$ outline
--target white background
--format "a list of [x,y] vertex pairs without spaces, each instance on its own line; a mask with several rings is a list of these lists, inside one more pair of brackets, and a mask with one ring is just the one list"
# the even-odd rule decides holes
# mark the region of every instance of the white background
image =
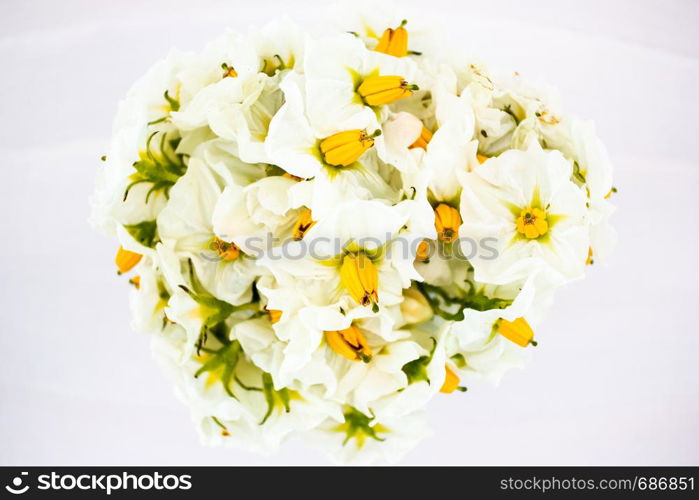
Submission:
[[[559,86],[567,111],[594,119],[616,165],[618,250],[608,267],[592,266],[586,279],[561,290],[549,319],[537,333],[542,340],[529,367],[508,374],[499,387],[474,387],[467,394],[439,395],[428,409],[436,433],[405,458],[405,464],[699,464],[699,339],[698,230],[699,152],[697,88],[699,84],[699,1],[438,1],[420,2],[462,45],[480,54],[494,68],[514,70]],[[150,358],[147,336],[130,331],[126,280],[117,278],[113,264],[116,243],[92,232],[87,223],[89,195],[107,143],[116,106],[132,82],[173,46],[197,50],[227,26],[242,29],[286,13],[305,25],[321,20],[320,2],[222,1],[3,1],[0,5],[0,256],[2,320],[0,327],[0,464],[278,464],[326,463],[322,456],[300,442],[291,442],[269,459],[238,450],[201,448],[187,414]]]

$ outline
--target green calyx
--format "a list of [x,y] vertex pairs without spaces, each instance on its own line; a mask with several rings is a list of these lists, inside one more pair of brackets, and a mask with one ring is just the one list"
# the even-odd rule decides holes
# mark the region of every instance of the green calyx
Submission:
[[[126,200],[132,187],[139,184],[146,183],[152,184],[146,195],[145,201],[147,204],[151,194],[162,192],[168,198],[170,189],[187,170],[183,155],[176,152],[180,139],[167,140],[167,133],[155,131],[149,136],[146,144],[145,151],[140,152],[140,160],[134,163],[135,173],[130,176],[131,182],[126,189],[122,200]],[[152,141],[157,134],[161,134],[157,150],[152,149]]]
[[184,285],[178,285],[185,292],[200,306],[200,310],[204,319],[196,345],[197,349],[197,353],[201,353],[202,348],[206,343],[209,331],[224,321],[232,314],[237,311],[246,310],[255,310],[259,309],[259,304],[255,301],[237,306],[216,298],[206,290],[197,277],[191,260],[188,260],[191,288]]
[[167,121],[169,118],[170,112],[177,112],[180,108],[180,104],[179,99],[173,97],[169,94],[169,90],[165,90],[163,97],[167,103],[166,110],[166,115],[160,118],[154,120],[148,123],[148,125],[153,125]]
[[262,378],[262,387],[256,387],[247,385],[236,377],[235,380],[244,390],[262,392],[267,404],[267,411],[258,425],[264,425],[272,414],[275,408],[283,408],[286,413],[291,411],[290,403],[294,393],[286,388],[275,390],[271,374],[263,371]]
[[579,183],[584,184],[586,183],[586,177],[583,173],[578,162],[576,160],[573,165],[573,178],[577,180]]
[[235,376],[235,370],[243,352],[240,344],[237,340],[231,341],[228,338],[228,329],[224,323],[220,323],[214,327],[210,331],[222,345],[219,349],[214,350],[203,346],[200,350],[211,357],[195,372],[194,377],[197,378],[204,373],[221,370],[220,379],[226,393],[231,397],[236,398],[231,388],[231,384]]
[[285,412],[290,412],[290,407],[291,391],[286,388],[279,390],[275,390],[272,378],[269,373],[263,373],[262,380],[262,389],[268,408],[268,409],[259,425],[264,425],[269,418],[276,407],[283,407]]
[[158,241],[156,234],[157,232],[157,224],[156,220],[151,220],[149,221],[143,221],[137,224],[125,225],[123,226],[133,238],[142,245],[153,249]]
[[467,363],[465,358],[462,353],[453,354],[450,358],[459,369],[464,369],[467,365]]
[[275,76],[278,72],[293,68],[295,64],[295,57],[292,53],[287,61],[284,61],[282,57],[278,54],[275,54],[272,58],[268,58],[264,59],[262,67],[260,71],[266,74],[271,77]]
[[436,340],[433,337],[433,346],[428,355],[424,355],[405,364],[402,368],[402,370],[407,376],[409,385],[419,382],[424,381],[429,385],[430,381],[427,370],[428,366],[432,360],[437,344]]
[[373,415],[369,417],[353,407],[347,407],[344,413],[345,422],[333,429],[346,435],[342,445],[346,445],[352,438],[356,440],[358,449],[362,447],[367,438],[373,439],[377,441],[383,441],[386,439],[379,436],[378,433],[389,431],[379,424],[372,425]]
[[473,282],[467,281],[469,289],[458,296],[449,295],[446,291],[441,288],[422,282],[416,282],[417,287],[425,297],[432,308],[434,313],[447,320],[452,321],[460,321],[464,319],[464,311],[468,309],[483,311],[494,309],[504,309],[512,303],[512,299],[505,299],[487,296],[481,290],[477,290]]

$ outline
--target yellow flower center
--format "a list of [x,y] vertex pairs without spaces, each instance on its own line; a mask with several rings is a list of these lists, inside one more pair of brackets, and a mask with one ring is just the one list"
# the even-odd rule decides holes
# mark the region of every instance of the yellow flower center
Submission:
[[386,54],[397,57],[404,57],[408,55],[408,32],[404,27],[407,21],[403,20],[398,28],[394,29],[389,28],[384,31],[377,45],[374,50]]
[[432,140],[433,134],[429,129],[424,126],[423,127],[420,135],[414,143],[409,146],[409,149],[413,149],[418,148],[426,149],[427,145]]
[[366,78],[356,90],[368,106],[377,106],[390,103],[412,95],[414,91],[420,88],[416,85],[409,84],[400,76],[389,75],[385,76],[371,76]]
[[214,239],[213,246],[214,248],[220,258],[225,261],[230,261],[234,260],[239,257],[240,253],[240,248],[232,242],[225,242],[217,237]]
[[542,210],[538,208],[531,208],[531,207],[522,210],[516,222],[517,231],[529,239],[536,239],[548,232],[549,226],[546,217],[546,213]]
[[334,351],[351,361],[360,361],[369,362],[373,355],[372,351],[369,346],[364,335],[356,326],[353,325],[348,328],[338,331],[325,331],[325,337],[328,344]]
[[325,162],[334,166],[346,166],[350,165],[356,161],[369,149],[374,145],[374,137],[380,134],[380,130],[370,136],[363,130],[355,129],[337,133],[324,139],[320,143],[320,150]]
[[305,234],[315,223],[312,219],[312,213],[310,209],[305,209],[300,215],[295,224],[293,229],[292,238],[297,241],[302,240]]
[[500,318],[496,324],[497,332],[504,336],[504,337],[522,347],[525,347],[530,344],[535,346],[538,344],[533,340],[534,332],[523,316],[512,321],[510,321]]
[[476,155],[479,164],[483,164],[486,160],[487,161],[489,157],[479,154]]
[[435,209],[435,226],[440,240],[449,243],[458,238],[460,225],[462,224],[462,219],[457,209],[445,203],[440,203]]
[[368,256],[363,253],[349,254],[344,257],[340,270],[341,281],[342,285],[356,302],[363,306],[367,306],[371,304],[374,311],[378,310],[378,272],[375,265]]
[[120,246],[116,255],[115,262],[118,269],[118,273],[121,274],[125,273],[129,271],[138,264],[142,257],[142,255],[125,249],[121,246]]

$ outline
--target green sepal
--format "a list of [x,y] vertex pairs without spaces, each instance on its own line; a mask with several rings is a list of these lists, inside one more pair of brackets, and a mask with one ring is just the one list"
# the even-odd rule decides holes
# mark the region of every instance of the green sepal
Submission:
[[450,358],[459,369],[463,369],[467,364],[465,357],[460,353],[459,353],[452,355]]
[[171,111],[177,112],[180,108],[180,104],[179,100],[170,96],[168,91],[167,89],[164,93],[164,97],[165,99],[168,103]]
[[157,230],[157,220],[141,221],[140,223],[128,225],[124,225],[124,227],[129,234],[138,242],[142,245],[153,249],[158,241],[156,234]]
[[[231,388],[231,384],[234,379],[234,372],[243,352],[240,343],[236,340],[225,343],[220,349],[208,352],[213,356],[206,362],[195,372],[194,377],[197,378],[202,374],[206,372],[211,372],[223,367],[223,372],[221,376],[221,382],[226,392],[229,396],[237,399]],[[222,337],[225,339],[226,335],[216,335],[217,338]],[[227,331],[226,325],[222,323],[223,330]],[[222,328],[218,325],[217,328]]]
[[377,433],[381,428],[377,425],[371,425],[371,422],[374,418],[372,414],[371,418],[353,407],[348,407],[344,413],[345,423],[338,426],[336,430],[345,432],[345,438],[342,445],[346,445],[351,438],[357,438],[360,446],[366,437],[379,441],[385,441],[385,438],[379,437]]
[[259,425],[264,425],[272,413],[277,404],[281,403],[287,413],[291,411],[290,404],[290,393],[288,389],[284,388],[280,390],[275,390],[272,377],[269,373],[265,372],[262,376],[262,382],[263,386],[262,389],[268,408]]
[[437,343],[433,337],[433,345],[428,355],[424,355],[405,364],[402,368],[402,370],[407,376],[409,385],[419,382],[424,381],[429,385],[430,381],[427,371],[427,368],[433,357]]
[[586,177],[582,172],[580,166],[576,160],[573,165],[573,177],[582,184],[586,184]]
[[[130,177],[131,181],[125,190],[123,200],[126,200],[130,191],[133,186],[144,183],[153,184],[146,195],[145,202],[147,203],[152,193],[162,192],[168,198],[170,189],[186,171],[187,167],[184,162],[184,155],[175,152],[180,139],[167,140],[167,133],[155,131],[149,136],[146,142],[145,152],[141,153],[140,160],[133,164],[136,172]],[[155,136],[161,134],[158,150],[153,150],[151,144]]]
[[[484,311],[494,309],[503,309],[507,307],[512,303],[511,299],[492,298],[477,290],[471,281],[467,281],[469,288],[468,292],[461,296],[451,296],[444,290],[438,287],[422,282],[416,282],[418,288],[425,297],[432,308],[434,313],[447,320],[452,321],[460,321],[464,319],[464,311],[467,309],[473,309],[479,311]],[[455,310],[452,312],[448,309]]]

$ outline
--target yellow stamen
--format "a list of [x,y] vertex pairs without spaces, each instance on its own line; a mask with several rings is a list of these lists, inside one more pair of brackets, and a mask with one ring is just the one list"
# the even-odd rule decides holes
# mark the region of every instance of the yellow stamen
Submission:
[[304,180],[303,178],[290,174],[285,172],[282,176],[282,177],[293,180],[297,182]]
[[453,392],[458,389],[458,385],[460,380],[458,376],[449,366],[450,365],[445,365],[446,373],[445,379],[443,384],[439,391],[442,393],[449,394]]
[[535,239],[547,233],[549,228],[546,218],[546,214],[543,210],[536,208],[526,208],[521,211],[516,223],[517,231],[529,239]]
[[356,161],[369,149],[374,145],[374,137],[380,133],[380,131],[370,136],[363,130],[355,129],[337,133],[320,141],[320,150],[323,156],[324,161],[330,165],[337,166],[346,166],[350,165]]
[[594,263],[593,256],[593,251],[592,247],[589,247],[588,251],[588,255],[586,261],[586,265],[591,265]]
[[414,143],[409,146],[409,149],[419,148],[426,149],[427,145],[432,140],[433,134],[429,129],[424,126],[423,127],[420,135]]
[[120,246],[116,255],[115,262],[118,269],[118,273],[121,274],[125,273],[129,271],[138,264],[142,257],[142,255],[125,249],[121,246]]
[[357,91],[367,105],[372,106],[377,106],[390,103],[412,95],[414,91],[420,89],[415,85],[410,85],[400,76],[372,76],[365,79],[358,88]]
[[223,63],[222,66],[223,71],[224,69],[223,78],[230,77],[237,77],[238,75],[237,71],[232,67],[227,65],[226,63]]
[[525,347],[530,344],[537,346],[536,342],[533,340],[534,332],[523,316],[512,321],[501,319],[497,321],[497,331],[506,338],[511,341],[522,347]]
[[137,275],[129,279],[129,283],[133,285],[137,290],[140,289],[140,280],[141,280],[140,276]]
[[213,243],[214,248],[220,258],[225,261],[230,261],[234,260],[239,257],[240,253],[240,248],[232,242],[226,242],[216,237]]
[[435,227],[437,231],[439,239],[447,243],[451,242],[458,238],[460,225],[462,224],[462,220],[458,211],[453,207],[444,203],[440,203],[435,209]]
[[352,298],[358,303],[363,306],[372,305],[373,309],[378,310],[378,272],[375,265],[368,256],[363,253],[349,254],[344,257],[340,271],[341,283],[347,290]]
[[280,310],[269,309],[265,308],[266,311],[268,316],[269,321],[273,324],[274,324],[280,321],[282,316],[282,311]]
[[324,331],[327,343],[335,352],[352,361],[361,361],[368,362],[373,355],[372,351],[368,345],[365,337],[361,331],[355,326],[350,326],[349,328],[338,331]]
[[488,157],[483,155],[477,154],[477,159],[480,164],[482,164],[490,158]]
[[393,29],[389,28],[385,30],[374,50],[386,54],[397,57],[404,57],[408,55],[408,33],[404,26],[408,22],[404,20],[397,29]]
[[301,240],[305,234],[315,223],[312,219],[312,213],[310,209],[305,209],[300,215],[293,229],[292,238],[297,241]]
[[416,253],[416,260],[422,262],[426,262],[429,260],[430,248],[429,242],[426,238],[419,243]]

